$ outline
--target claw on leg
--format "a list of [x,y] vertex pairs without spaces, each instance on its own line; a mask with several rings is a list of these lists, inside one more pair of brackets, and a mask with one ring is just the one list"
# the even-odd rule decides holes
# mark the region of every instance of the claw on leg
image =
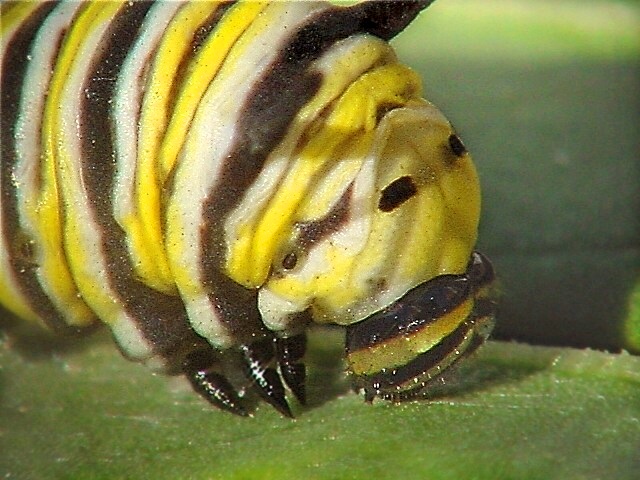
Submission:
[[241,347],[241,351],[244,358],[245,372],[246,376],[252,381],[260,397],[279,411],[282,415],[293,418],[292,413],[286,399],[284,386],[276,369],[272,366],[275,357],[274,342],[272,338],[266,338],[264,339]]
[[286,384],[291,390],[295,396],[302,405],[306,405],[306,391],[305,387],[306,373],[305,365],[302,361],[306,350],[306,334],[300,334],[292,337],[276,339],[276,355],[279,367],[283,378]]
[[249,415],[242,405],[239,397],[235,389],[225,377],[212,369],[216,362],[215,358],[209,352],[197,352],[188,356],[183,365],[183,372],[196,392],[203,397],[210,403],[216,407],[234,414],[241,416]]
[[375,389],[366,387],[364,389],[364,398],[366,403],[372,403],[378,393]]

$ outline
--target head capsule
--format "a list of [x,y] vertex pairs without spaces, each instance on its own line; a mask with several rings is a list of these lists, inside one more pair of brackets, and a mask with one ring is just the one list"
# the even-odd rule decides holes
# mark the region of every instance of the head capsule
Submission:
[[[346,83],[337,69],[326,69],[324,86],[344,82],[344,89],[320,106],[313,103],[298,116],[289,136],[267,162],[265,174],[227,222],[226,231],[231,240],[227,260],[228,275],[239,283],[259,290],[259,308],[264,324],[273,331],[288,335],[304,311],[316,322],[348,325],[349,337],[347,348],[349,368],[362,386],[381,395],[406,389],[407,382],[421,383],[426,371],[402,370],[407,378],[400,387],[393,383],[383,386],[377,375],[405,366],[416,367],[415,358],[456,333],[441,349],[471,347],[475,323],[474,305],[480,286],[470,278],[474,264],[490,269],[485,258],[473,253],[480,212],[480,185],[470,156],[449,122],[436,107],[421,98],[421,84],[414,72],[398,63],[384,42],[366,37],[350,39],[338,48],[347,48],[356,63],[366,52],[373,60],[358,73],[350,62],[353,78]],[[401,335],[409,313],[422,320],[415,343]],[[442,302],[450,295],[460,299],[448,305],[456,311],[435,317],[433,302]],[[396,333],[381,343],[366,334],[372,324],[376,338],[381,327]],[[379,49],[377,56],[371,57],[371,48]],[[438,324],[438,333],[433,333],[433,324]],[[336,57],[344,61],[345,51]]]
[[346,353],[350,372],[354,375],[355,385],[365,390],[365,399],[372,400],[375,396],[395,400],[401,400],[413,396],[455,362],[472,352],[486,340],[494,325],[494,305],[490,294],[494,273],[490,262],[485,256],[477,252],[473,252],[466,271],[460,275],[444,274],[416,286],[388,307],[347,328]]
[[348,325],[361,321],[393,303],[414,287],[440,275],[464,273],[476,239],[480,201],[478,179],[470,157],[447,121],[435,107],[423,101],[415,101],[387,112],[372,132],[360,138],[347,139],[350,144],[340,146],[344,157],[318,174],[317,185],[308,192],[289,233],[274,256],[269,276],[260,288],[259,304],[265,325],[274,330],[286,329],[291,315],[309,309],[315,322]]

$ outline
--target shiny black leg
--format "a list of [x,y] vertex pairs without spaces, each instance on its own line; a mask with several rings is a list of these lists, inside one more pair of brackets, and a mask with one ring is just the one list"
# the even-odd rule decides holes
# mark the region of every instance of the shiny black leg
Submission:
[[285,396],[285,390],[279,375],[274,365],[275,354],[274,341],[271,337],[250,344],[241,346],[241,352],[244,358],[245,374],[253,383],[260,397],[279,411],[282,415],[292,418],[293,416]]
[[364,398],[366,403],[372,403],[376,396],[378,392],[374,389],[373,388],[365,387],[364,390]]
[[305,386],[306,376],[306,371],[305,366],[302,360],[305,354],[307,341],[306,334],[303,333],[289,338],[278,338],[276,341],[276,355],[279,367],[283,378],[286,384],[291,390],[295,396],[302,405],[306,405],[306,390]]
[[225,377],[212,369],[216,362],[214,356],[208,352],[203,351],[190,354],[183,364],[183,372],[196,392],[203,397],[210,403],[216,407],[234,414],[241,416],[249,415],[241,404],[241,401],[235,389]]

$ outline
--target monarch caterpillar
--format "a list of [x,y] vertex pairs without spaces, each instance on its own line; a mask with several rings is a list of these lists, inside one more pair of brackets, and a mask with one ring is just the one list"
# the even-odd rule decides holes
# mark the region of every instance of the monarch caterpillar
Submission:
[[494,324],[489,290],[494,274],[488,259],[474,250],[480,207],[479,184],[471,158],[446,118],[422,97],[418,75],[398,61],[387,42],[433,1],[361,2],[346,8],[319,2],[11,2],[2,4],[2,160],[0,172],[0,302],[14,314],[64,333],[84,331],[99,321],[107,324],[124,356],[170,373],[186,375],[195,390],[215,406],[239,415],[248,415],[238,390],[229,379],[230,355],[235,354],[257,394],[285,415],[291,416],[285,385],[300,402],[305,403],[305,330],[311,322],[345,325],[347,369],[369,402],[376,397],[399,400],[415,395],[443,370],[481,344]]

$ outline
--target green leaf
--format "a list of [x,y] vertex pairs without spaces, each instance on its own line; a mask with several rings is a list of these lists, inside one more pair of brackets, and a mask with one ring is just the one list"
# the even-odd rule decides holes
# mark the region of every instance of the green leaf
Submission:
[[627,348],[628,348],[636,352],[640,352],[640,281],[638,281],[630,297],[629,302],[628,314],[625,325],[625,337],[627,344]]
[[[350,392],[340,364],[342,334],[338,331],[319,331],[312,337],[310,363],[310,407],[296,409],[297,419],[287,420],[262,403],[253,418],[243,419],[213,409],[193,394],[183,380],[151,375],[145,367],[125,361],[108,340],[58,346],[36,357],[24,358],[24,346],[6,342],[0,346],[2,394],[0,420],[0,473],[5,478],[268,479],[324,479],[359,478],[451,479],[455,478],[498,479],[635,478],[640,462],[640,358],[625,354],[615,355],[587,350],[569,350],[492,342],[468,361],[432,400],[395,405],[380,401],[367,406],[358,395]],[[41,342],[39,352],[53,346]]]

